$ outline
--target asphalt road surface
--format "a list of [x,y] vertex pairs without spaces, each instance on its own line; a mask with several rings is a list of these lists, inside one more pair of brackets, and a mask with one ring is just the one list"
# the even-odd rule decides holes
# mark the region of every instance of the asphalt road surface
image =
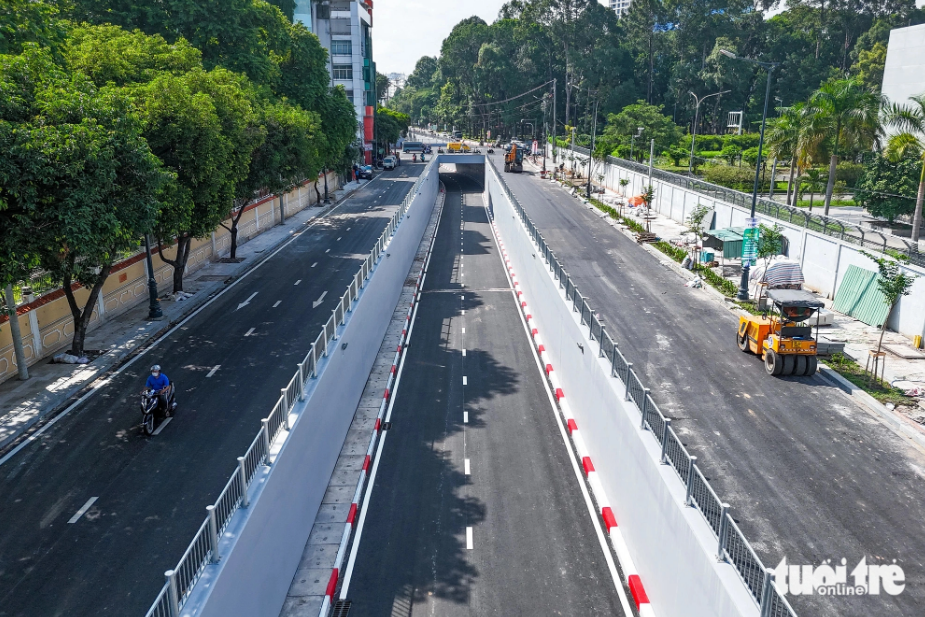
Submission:
[[[205,516],[205,506],[213,502],[260,428],[260,418],[265,418],[364,259],[424,166],[407,163],[380,175],[326,217],[298,230],[299,236],[240,283],[220,297],[40,437],[0,467],[0,616],[55,617],[143,616],[164,583],[163,572],[177,563]],[[143,386],[149,366],[157,362],[178,386],[176,418],[156,437],[146,438],[140,434],[137,394]],[[73,523],[68,523],[92,497],[96,501]]]
[[[683,287],[684,279],[557,186],[529,174],[501,173],[593,309],[604,318],[608,330],[679,434],[723,500],[731,503],[733,516],[766,565],[774,568],[785,556],[791,565],[819,565],[826,559],[839,566],[844,557],[849,574],[863,557],[870,563],[896,563],[903,568],[907,584],[900,596],[787,596],[801,616],[859,617],[925,614],[925,456],[819,375],[809,378],[770,378],[758,357],[740,352],[734,341],[738,318],[701,291]],[[500,157],[494,157],[497,169],[504,167]]]
[[405,617],[604,615],[624,615],[615,585],[537,367],[514,298],[493,241],[478,184],[461,175],[443,175],[448,195],[392,415],[392,426],[382,454],[348,594],[351,615]]

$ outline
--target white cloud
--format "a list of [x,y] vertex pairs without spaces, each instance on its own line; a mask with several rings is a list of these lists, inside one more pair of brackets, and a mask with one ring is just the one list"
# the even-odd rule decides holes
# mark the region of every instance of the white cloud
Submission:
[[449,34],[453,27],[463,19],[477,15],[492,24],[506,0],[375,0],[373,15],[373,49],[378,71],[385,74],[396,72],[410,74],[419,58],[425,55],[438,56],[442,42]]

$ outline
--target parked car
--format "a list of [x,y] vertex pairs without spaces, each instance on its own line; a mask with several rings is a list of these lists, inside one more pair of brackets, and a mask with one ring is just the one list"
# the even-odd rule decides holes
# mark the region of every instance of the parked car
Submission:
[[383,165],[384,169],[388,170],[392,170],[397,166],[396,160],[394,156],[388,155],[383,160]]
[[357,172],[357,179],[364,179],[371,180],[373,177],[373,171],[372,166],[368,165],[363,165],[358,167]]

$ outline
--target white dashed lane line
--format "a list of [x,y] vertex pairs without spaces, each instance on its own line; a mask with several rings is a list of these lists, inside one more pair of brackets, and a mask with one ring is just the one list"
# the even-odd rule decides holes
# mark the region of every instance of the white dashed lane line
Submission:
[[311,268],[313,268],[317,266],[318,264],[318,262],[316,262],[312,264]]
[[219,369],[221,365],[216,365],[207,373],[206,378],[211,378]]
[[300,279],[298,280],[293,284],[296,286],[300,284],[302,280]]
[[251,336],[252,333],[254,332],[255,328],[251,327],[244,336],[246,337]]
[[73,524],[77,522],[89,509],[95,502],[99,497],[92,497],[68,520],[68,524]]
[[473,550],[474,546],[473,529],[472,527],[466,527],[466,546],[467,550]]
[[271,307],[274,308],[278,307],[281,303],[281,301],[278,301]]

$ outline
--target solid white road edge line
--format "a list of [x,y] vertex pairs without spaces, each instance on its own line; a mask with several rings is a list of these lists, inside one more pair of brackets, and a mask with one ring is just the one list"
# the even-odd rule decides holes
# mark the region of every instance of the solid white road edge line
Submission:
[[201,312],[269,261],[301,236],[303,232],[324,221],[338,209],[350,203],[346,200],[326,213],[322,214],[313,222],[297,233],[258,263],[170,329],[114,372],[101,380],[90,385],[90,390],[29,436],[0,459],[0,466],[12,459],[16,454],[51,428],[59,421],[136,362],[194,318]]
[[[567,451],[567,455],[576,478],[587,508],[607,565],[620,600],[625,613],[625,617],[630,617],[634,615],[615,564],[611,550],[601,526],[600,518],[588,491],[586,484],[574,456],[570,442],[560,414],[557,408],[554,395],[545,376],[545,369],[532,342],[528,343],[529,347],[534,358],[537,369],[541,375],[541,380],[562,439]],[[511,292],[515,302],[518,306],[517,312],[529,341],[532,335],[523,313],[520,309],[510,272],[506,270],[506,274],[511,284]],[[497,246],[497,237],[492,226],[492,236]],[[499,245],[497,254],[501,255]]]
[[[380,440],[365,493],[357,527],[346,569],[345,569],[341,589],[340,600],[346,599],[364,527],[365,520],[374,486],[380,460],[389,431],[384,431]],[[404,353],[401,358],[386,414],[385,422],[389,422],[400,384],[403,373],[404,364],[408,354]],[[420,302],[416,302],[405,343],[406,348],[410,345],[412,335]]]
[[94,496],[89,499],[68,521],[68,524],[73,524],[77,522],[89,509],[98,498]]

